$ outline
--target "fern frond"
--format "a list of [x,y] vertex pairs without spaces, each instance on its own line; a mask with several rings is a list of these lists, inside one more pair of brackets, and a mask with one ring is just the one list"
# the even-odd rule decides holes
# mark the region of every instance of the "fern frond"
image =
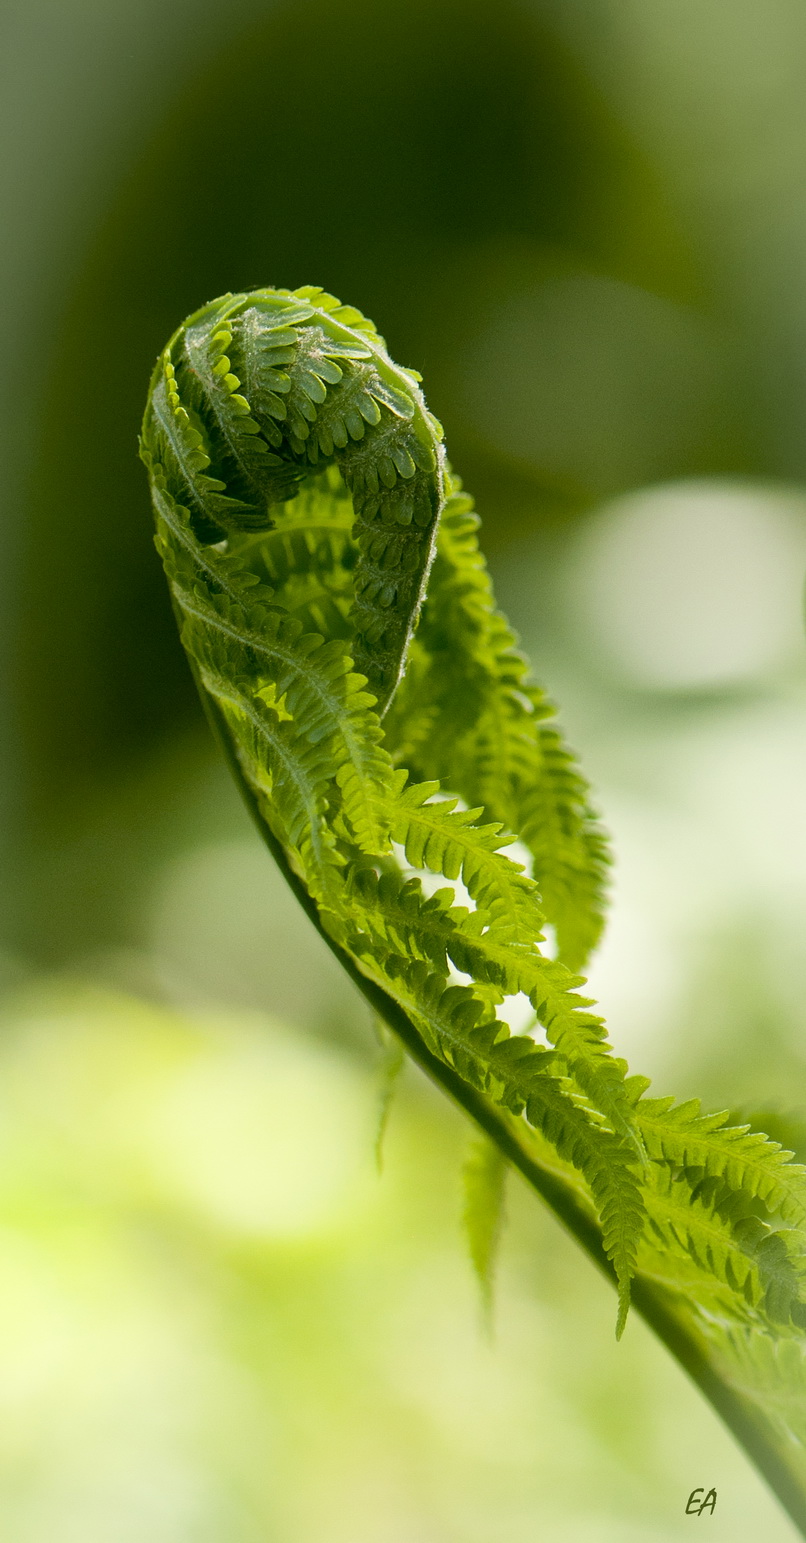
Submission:
[[367,676],[383,710],[397,684],[422,600],[433,553],[436,524],[443,500],[443,458],[438,427],[427,411],[415,377],[392,363],[375,331],[354,308],[331,304],[333,297],[295,292],[311,304],[311,315],[292,327],[278,312],[272,292],[261,291],[240,299],[232,308],[233,343],[247,383],[280,442],[278,448],[298,481],[313,466],[336,463],[352,498],[357,549],[353,609],[355,666]]
[[402,1044],[390,1036],[388,1040],[383,1024],[380,1020],[376,1020],[376,1026],[383,1050],[378,1105],[378,1111],[374,1149],[376,1167],[379,1174],[382,1172],[385,1141],[393,1100],[405,1061],[405,1053]]
[[474,912],[453,905],[453,890],[445,889],[426,899],[417,880],[404,881],[392,872],[377,877],[372,870],[358,868],[351,879],[361,904],[363,922],[369,929],[381,927],[380,939],[414,958],[427,960],[443,973],[447,971],[446,959],[477,982],[499,986],[502,995],[527,995],[545,1032],[565,1063],[565,1069],[615,1129],[629,1141],[640,1158],[644,1157],[624,1079],[625,1065],[611,1055],[602,1020],[586,1010],[592,1004],[575,992],[582,979],[570,975],[565,967],[541,954],[535,944],[514,938],[509,913],[497,896]]
[[542,919],[535,884],[526,876],[521,865],[504,856],[500,849],[515,839],[503,832],[499,822],[481,825],[476,821],[481,809],[459,810],[455,799],[435,801],[434,795],[439,792],[439,783],[405,784],[405,774],[397,773],[392,796],[386,803],[393,840],[403,847],[408,862],[415,868],[427,869],[450,880],[461,878],[473,900],[486,909],[496,909],[506,921],[514,940],[532,942],[541,937]]
[[[160,550],[188,656],[237,776],[286,877],[360,989],[418,1057],[551,1202],[618,1286],[621,1334],[634,1278],[642,1309],[712,1397],[714,1384],[740,1435],[744,1402],[764,1403],[745,1365],[783,1364],[784,1350],[806,1326],[806,1173],[779,1144],[698,1105],[646,1098],[646,1080],[628,1077],[575,973],[601,929],[607,851],[580,774],[493,598],[471,502],[445,468],[441,428],[428,412],[415,374],[394,365],[372,323],[322,290],[309,287],[223,296],[181,326],[157,361],[143,425],[141,453],[149,472]],[[488,1272],[495,1221],[491,1175],[471,1225],[476,1264]],[[546,1044],[512,1032],[495,1010],[516,995],[528,998]],[[505,852],[515,838],[531,853],[532,875]],[[559,958],[547,956],[544,921],[556,929]],[[427,895],[419,873],[447,883]],[[778,1418],[768,1400],[765,1431]]]
[[526,1107],[528,1121],[547,1138],[561,1157],[572,1164],[584,1175],[596,1204],[602,1229],[603,1247],[616,1270],[620,1302],[615,1335],[620,1338],[625,1326],[630,1302],[630,1282],[635,1270],[637,1252],[645,1223],[645,1201],[635,1168],[636,1156],[633,1148],[620,1137],[594,1123],[578,1096],[565,1081],[544,1078],[534,1082]]
[[[663,1255],[675,1254],[688,1265],[691,1261],[705,1279],[726,1289],[719,1292],[721,1310],[763,1325],[806,1327],[806,1265],[801,1234],[770,1229],[755,1213],[751,1198],[717,1183],[704,1183],[698,1173],[654,1169],[647,1211],[649,1240],[660,1244]],[[692,1276],[685,1277],[691,1290]]]
[[387,736],[393,752],[423,778],[437,777],[469,803],[482,806],[487,816],[515,830],[532,855],[545,914],[556,930],[561,958],[577,969],[598,938],[602,926],[607,855],[605,839],[590,809],[587,788],[552,719],[553,708],[540,690],[528,681],[528,664],[518,651],[516,637],[494,604],[490,579],[477,540],[478,519],[469,496],[456,490],[447,499],[438,534],[436,558],[410,670],[393,713]]
[[331,770],[328,744],[301,743],[294,731],[295,726],[253,693],[217,675],[202,663],[199,672],[203,687],[218,705],[231,729],[245,774],[254,788],[271,828],[291,852],[295,853],[309,885],[320,900],[326,901],[333,888],[333,868],[339,861],[335,838],[327,818],[327,796]]
[[[200,585],[181,547],[166,553],[166,568],[178,609],[184,620],[183,642],[204,674],[217,669],[220,675],[251,679],[255,695],[263,682],[271,682],[293,716],[300,738],[322,746],[324,784],[336,776],[356,841],[363,851],[382,851],[389,842],[380,803],[392,768],[381,744],[381,731],[364,678],[356,674],[345,643],[304,632],[300,621],[272,604],[271,592],[249,583],[222,595]],[[222,700],[220,690],[210,687],[213,695]]]
[[489,1325],[492,1311],[493,1280],[503,1221],[507,1165],[500,1151],[490,1142],[482,1138],[473,1141],[467,1153],[462,1172],[464,1197],[463,1221],[472,1263],[480,1286],[484,1315]]
[[[728,1112],[702,1114],[699,1100],[693,1099],[683,1104],[676,1104],[673,1098],[653,1099],[642,1097],[635,1102],[635,1117],[649,1154],[657,1161],[688,1169],[698,1169],[711,1178],[721,1177],[732,1189],[762,1201],[770,1214],[776,1214],[794,1226],[806,1229],[806,1167],[791,1161],[793,1154],[748,1125],[730,1126]],[[635,1078],[632,1083],[647,1085],[644,1080]]]
[[634,1147],[607,1127],[600,1115],[560,1072],[555,1054],[536,1045],[529,1037],[512,1035],[506,1024],[493,1017],[470,987],[446,984],[443,974],[431,970],[426,962],[412,961],[391,951],[384,955],[376,943],[354,932],[348,944],[369,975],[383,983],[419,1026],[428,1047],[472,1085],[515,1116],[523,1115],[585,1179],[599,1214],[604,1248],[617,1273],[620,1301],[616,1335],[623,1331],[629,1304],[629,1286],[644,1221],[644,1207]]

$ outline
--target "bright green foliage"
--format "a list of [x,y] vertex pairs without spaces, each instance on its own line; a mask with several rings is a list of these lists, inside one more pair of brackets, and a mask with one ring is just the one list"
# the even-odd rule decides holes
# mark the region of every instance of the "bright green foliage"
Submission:
[[507,1165],[501,1153],[490,1141],[483,1138],[472,1141],[463,1168],[464,1204],[463,1218],[471,1259],[481,1287],[483,1309],[488,1325],[491,1318],[494,1271],[503,1218]]
[[393,365],[372,323],[316,288],[289,294],[266,290],[217,300],[190,318],[162,356],[152,383],[146,445],[163,472],[165,504],[182,504],[192,538],[202,544],[273,527],[273,514],[319,467],[336,466],[351,497],[355,551],[352,605],[352,657],[369,678],[380,706],[387,704],[399,678],[431,560],[436,523],[443,496],[443,459],[439,427],[426,409],[414,375]]
[[[393,364],[372,324],[328,295],[307,288],[226,296],[203,308],[176,333],[156,365],[143,427],[142,454],[150,473],[157,534],[186,650],[263,822],[315,906],[320,927],[360,974],[403,1012],[426,1049],[486,1103],[592,1216],[619,1284],[619,1334],[636,1271],[708,1340],[721,1343],[796,1340],[806,1321],[806,1175],[777,1144],[689,1105],[645,1098],[646,1084],[614,1056],[576,973],[601,930],[606,851],[580,774],[493,598],[470,501],[445,463],[439,426],[427,411],[415,374]],[[496,1225],[490,1173],[473,1170],[468,1214],[474,1260],[487,1280]],[[528,998],[535,1016],[534,1033],[513,1035],[496,1009],[517,995]],[[515,836],[529,850],[532,873],[505,854]],[[543,930],[548,922],[558,942],[553,958]]]
[[376,1026],[383,1053],[381,1068],[381,1080],[375,1143],[375,1157],[378,1173],[382,1172],[385,1139],[395,1093],[405,1062],[405,1052],[401,1043],[394,1036],[389,1035],[381,1019],[376,1019]]
[[552,720],[553,711],[542,691],[528,680],[528,666],[504,617],[495,609],[490,580],[477,540],[478,519],[471,501],[452,477],[453,491],[446,501],[437,536],[436,556],[421,622],[411,648],[406,674],[390,711],[386,737],[394,758],[406,764],[418,778],[435,777],[515,832],[533,855],[545,911],[556,930],[560,957],[573,969],[582,964],[602,931],[606,846],[588,805],[588,789]]

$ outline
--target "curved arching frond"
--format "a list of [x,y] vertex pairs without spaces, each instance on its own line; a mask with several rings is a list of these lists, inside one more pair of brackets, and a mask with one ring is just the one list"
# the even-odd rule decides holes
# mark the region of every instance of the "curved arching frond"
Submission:
[[[613,1052],[578,972],[602,928],[607,853],[584,780],[494,598],[471,501],[445,464],[441,429],[426,407],[417,375],[394,364],[371,321],[317,288],[228,294],[197,311],[172,337],[154,369],[140,444],[149,473],[160,550],[188,657],[268,840],[320,928],[359,984],[448,1076],[446,1083],[518,1152],[566,1189],[619,1289],[618,1333],[622,1332],[633,1278],[722,1366],[760,1344],[757,1363],[802,1364],[776,1348],[806,1327],[806,1171],[773,1141],[689,1104],[653,1098]],[[470,1220],[477,1264],[486,1280],[502,1174],[494,1164],[475,1184]],[[527,997],[535,1018],[530,1034],[511,1033],[505,1003]],[[531,873],[506,854],[514,838],[530,853]],[[556,959],[543,936],[548,921],[558,938]]]

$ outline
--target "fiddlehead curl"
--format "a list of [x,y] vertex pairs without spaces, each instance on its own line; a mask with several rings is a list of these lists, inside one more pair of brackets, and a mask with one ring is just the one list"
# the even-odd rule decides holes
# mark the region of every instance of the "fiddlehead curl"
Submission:
[[[548,1174],[599,1249],[620,1290],[619,1333],[636,1271],[645,1311],[659,1323],[674,1318],[702,1354],[754,1356],[753,1345],[795,1338],[806,1323],[806,1175],[776,1144],[689,1105],[645,1098],[646,1084],[614,1056],[577,973],[601,928],[606,851],[582,778],[493,598],[471,502],[445,462],[439,426],[427,410],[416,375],[393,364],[372,323],[322,291],[310,287],[225,296],[204,307],[179,328],[156,363],[140,447],[149,471],[160,550],[191,665],[262,829],[320,929],[373,1002],[430,1064],[527,1172]],[[498,1008],[515,996],[529,998],[536,1020],[533,1034],[513,1035]],[[532,872],[505,856],[512,830],[531,854]],[[557,958],[550,956],[542,933],[546,919],[556,929]],[[753,1418],[766,1418],[761,1385]]]
[[446,486],[440,426],[426,409],[416,374],[393,364],[372,322],[314,286],[292,292],[267,289],[223,297],[200,309],[173,335],[154,371],[145,437],[154,460],[162,466],[168,496],[186,509],[197,544],[217,544],[230,535],[271,530],[281,509],[315,475],[331,465],[338,470],[352,501],[357,559],[354,567],[352,617],[354,663],[368,677],[382,714],[398,682],[424,593]]

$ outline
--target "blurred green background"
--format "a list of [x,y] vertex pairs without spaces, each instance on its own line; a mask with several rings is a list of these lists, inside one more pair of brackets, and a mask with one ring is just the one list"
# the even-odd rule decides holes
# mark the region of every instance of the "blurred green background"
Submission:
[[585,762],[616,848],[612,924],[590,972],[618,1049],[665,1091],[764,1112],[774,1136],[806,1106],[806,668],[800,611],[806,556],[806,6],[802,0],[276,0],[6,0],[0,11],[3,562],[3,1034],[0,1059],[0,1537],[22,1543],[662,1543],[689,1536],[685,1500],[696,1485],[719,1489],[710,1538],[791,1540],[792,1529],[708,1410],[637,1321],[615,1347],[611,1296],[547,1214],[512,1184],[493,1342],[486,1341],[459,1225],[463,1124],[413,1072],[404,1077],[391,1118],[383,1177],[372,1160],[382,1062],[365,1010],[283,890],[210,743],[179,647],[157,560],[136,436],[152,358],[184,314],[226,288],[318,283],[374,316],[397,359],[422,371],[456,466],[477,496],[497,587]]

